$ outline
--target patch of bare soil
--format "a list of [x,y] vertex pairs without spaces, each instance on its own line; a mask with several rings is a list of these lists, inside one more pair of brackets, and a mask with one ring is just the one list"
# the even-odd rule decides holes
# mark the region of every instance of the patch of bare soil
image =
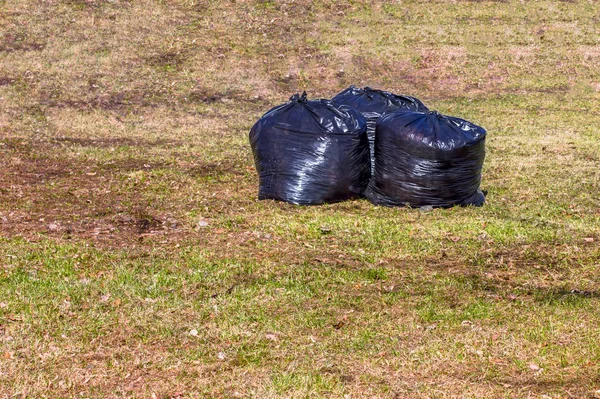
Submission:
[[124,7],[129,5],[130,0],[117,0],[119,1],[111,0],[64,0],[63,2],[70,5],[78,8],[91,9],[96,9],[100,7],[105,5],[109,5],[112,7]]
[[170,51],[166,52],[157,54],[147,57],[146,61],[149,65],[157,67],[170,68],[176,69],[182,66],[185,60],[185,55],[181,52],[176,52]]
[[133,90],[109,93],[98,94],[90,98],[72,99],[58,99],[54,96],[41,93],[38,103],[45,106],[60,108],[70,108],[80,110],[87,110],[98,109],[106,111],[117,111],[140,107],[155,107],[160,103],[159,99],[162,98],[162,94],[156,92],[151,89],[142,89],[138,90]]
[[234,90],[219,91],[206,87],[197,86],[185,95],[185,101],[192,103],[198,103],[211,104],[220,102],[227,103],[235,101],[237,103],[246,103],[260,105],[261,107],[265,107],[269,105],[268,101],[259,95],[250,96],[246,93],[242,91]]
[[0,76],[0,86],[6,86],[12,84],[16,80],[8,76]]
[[155,140],[134,139],[121,137],[97,138],[86,138],[61,136],[63,137],[53,138],[50,143],[62,146],[76,145],[84,147],[105,148],[110,148],[122,146],[147,148],[168,146],[171,147],[181,145],[182,141],[161,139]]
[[118,245],[123,242],[142,239],[149,235],[177,234],[182,232],[180,224],[169,213],[149,206],[140,190],[122,189],[121,172],[156,169],[165,166],[159,163],[149,163],[140,159],[123,160],[99,165],[82,165],[68,159],[50,155],[52,146],[38,143],[23,143],[18,140],[4,140],[0,150],[0,167],[4,171],[0,175],[0,203],[2,203],[0,233],[6,236],[23,235],[33,237],[41,233],[66,238],[103,238]]
[[[127,175],[133,172],[149,172],[159,169],[168,169],[192,178],[210,177],[214,181],[219,181],[227,176],[237,178],[244,176],[247,170],[235,162],[203,162],[198,160],[169,163],[143,158],[116,159],[105,162],[82,162],[60,155],[60,150],[74,145],[96,148],[103,148],[123,145],[141,147],[167,146],[177,144],[172,141],[119,138],[87,139],[72,137],[59,137],[44,141],[26,141],[16,138],[3,138],[0,142],[0,189],[0,234],[8,237],[18,235],[33,239],[41,234],[59,239],[92,239],[107,246],[122,246],[134,243],[159,241],[172,242],[198,235],[193,226],[188,226],[175,215],[187,206],[197,206],[187,201],[178,208],[171,202],[155,201],[152,193],[147,191],[147,185],[134,183]],[[224,199],[216,209],[228,212],[233,204]],[[218,240],[223,237],[218,234],[214,238]]]
[[186,170],[187,174],[192,177],[199,177],[210,176],[214,177],[218,176],[227,175],[241,176],[245,175],[243,166],[230,162],[225,163],[219,162],[209,162],[207,163],[198,163],[189,166]]
[[22,35],[9,33],[9,34],[4,35],[0,41],[0,53],[4,52],[9,53],[20,51],[39,51],[45,48],[46,44],[41,42],[32,40]]

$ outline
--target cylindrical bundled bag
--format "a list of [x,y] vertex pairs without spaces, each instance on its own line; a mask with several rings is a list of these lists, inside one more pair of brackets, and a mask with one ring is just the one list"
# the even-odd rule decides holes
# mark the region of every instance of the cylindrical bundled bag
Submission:
[[367,197],[375,204],[390,206],[403,206],[420,207],[424,206],[441,207],[464,206],[468,205],[481,206],[485,199],[480,189],[481,173],[485,155],[485,129],[462,119],[443,115],[434,112],[400,112],[389,114],[379,119],[377,126],[375,148],[376,165],[374,178]]
[[348,107],[336,105],[328,100],[317,100],[307,101],[305,94],[291,96],[290,102],[271,109],[252,127],[249,136],[257,171],[259,175],[259,199],[273,199],[297,204],[308,205],[342,201],[362,194],[368,185],[370,174],[369,146],[366,131],[366,121],[360,114]]
[[425,112],[429,110],[421,101],[413,97],[397,95],[387,91],[379,90],[368,87],[362,88],[358,88],[353,85],[333,97],[332,101],[339,105],[346,105],[351,107],[362,114],[367,121],[367,132],[369,139],[372,173],[374,173],[375,167],[374,146],[377,120],[382,116],[388,113],[405,110],[406,111],[416,111]]

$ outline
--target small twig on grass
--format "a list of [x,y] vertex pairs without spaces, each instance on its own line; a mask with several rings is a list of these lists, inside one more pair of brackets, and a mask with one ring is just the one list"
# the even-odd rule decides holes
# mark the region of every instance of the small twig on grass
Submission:
[[224,294],[230,294],[236,286],[236,284],[233,284],[226,290],[222,293],[220,293],[218,292],[211,295],[211,298],[217,298],[219,295]]

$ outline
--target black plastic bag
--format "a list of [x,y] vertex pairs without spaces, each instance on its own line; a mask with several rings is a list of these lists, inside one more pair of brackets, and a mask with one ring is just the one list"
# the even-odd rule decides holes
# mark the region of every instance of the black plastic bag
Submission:
[[485,129],[462,119],[442,115],[434,111],[425,113],[419,112],[400,112],[389,114],[379,119],[376,129],[375,155],[376,161],[375,175],[368,193],[368,198],[375,204],[390,206],[405,206],[420,207],[424,206],[445,207],[473,205],[482,206],[486,198],[480,190],[481,172],[485,156]]
[[419,100],[413,97],[397,95],[387,91],[372,89],[368,87],[362,89],[354,86],[351,86],[335,96],[332,101],[338,105],[346,105],[351,107],[362,114],[367,119],[367,132],[369,140],[372,173],[374,173],[375,167],[374,147],[376,123],[379,118],[388,113],[404,110],[409,111],[414,111],[427,112],[428,108]]
[[290,102],[274,108],[265,114],[251,129],[249,136],[256,166],[259,176],[259,199],[275,199],[297,204],[308,205],[342,201],[362,194],[368,185],[370,174],[369,146],[366,131],[366,121],[361,115],[349,107],[337,106],[329,100],[306,101],[306,93],[292,96]]

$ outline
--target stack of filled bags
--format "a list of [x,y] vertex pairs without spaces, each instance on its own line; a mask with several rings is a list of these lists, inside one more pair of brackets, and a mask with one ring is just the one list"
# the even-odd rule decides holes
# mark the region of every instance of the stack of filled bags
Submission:
[[389,92],[351,86],[330,100],[306,100],[306,94],[292,96],[290,102],[270,110],[255,124],[250,133],[250,141],[259,175],[259,199],[273,199],[305,205],[340,201],[363,195],[376,204],[388,206],[445,207],[473,205],[480,206],[484,203],[484,196],[480,189],[481,172],[485,154],[486,130],[465,120],[429,111],[422,102],[413,97],[395,95]]

